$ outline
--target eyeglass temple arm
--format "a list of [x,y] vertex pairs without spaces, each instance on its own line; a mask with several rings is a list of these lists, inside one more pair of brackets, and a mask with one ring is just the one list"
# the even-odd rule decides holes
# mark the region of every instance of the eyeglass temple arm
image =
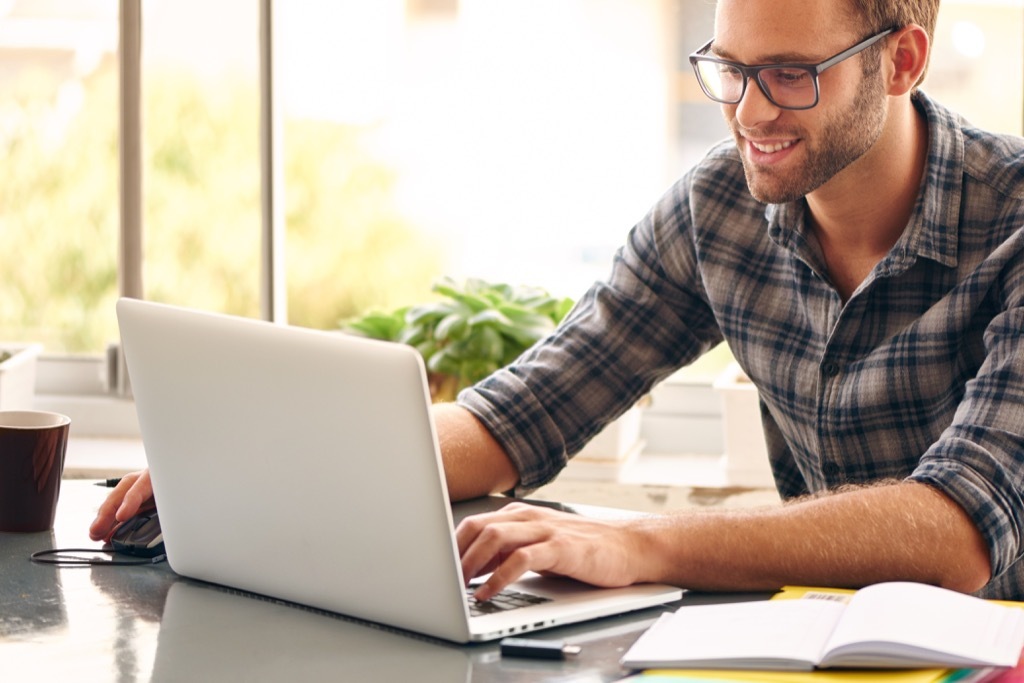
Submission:
[[820,75],[823,71],[857,53],[866,49],[886,36],[894,32],[896,28],[890,28],[879,33],[864,41],[845,50],[821,63],[816,66],[816,72]]

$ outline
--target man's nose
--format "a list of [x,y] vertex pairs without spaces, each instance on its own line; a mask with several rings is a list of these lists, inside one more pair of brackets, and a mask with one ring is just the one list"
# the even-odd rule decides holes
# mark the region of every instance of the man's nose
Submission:
[[738,123],[745,128],[752,128],[763,122],[776,120],[783,110],[770,101],[756,78],[752,76],[749,80],[741,101],[735,105],[735,115]]

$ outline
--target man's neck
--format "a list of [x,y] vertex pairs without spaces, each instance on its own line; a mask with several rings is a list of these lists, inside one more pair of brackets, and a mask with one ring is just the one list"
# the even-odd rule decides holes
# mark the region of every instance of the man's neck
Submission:
[[904,111],[891,113],[890,125],[869,152],[823,186],[807,196],[810,224],[824,255],[832,282],[845,301],[894,245],[905,229],[917,200],[927,155],[928,135],[926,121],[908,99],[896,106],[906,105]]

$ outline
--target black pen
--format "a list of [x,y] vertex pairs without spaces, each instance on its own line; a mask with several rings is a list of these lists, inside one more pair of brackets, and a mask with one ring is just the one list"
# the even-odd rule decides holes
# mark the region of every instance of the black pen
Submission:
[[95,481],[95,485],[103,487],[111,488],[116,487],[120,483],[121,479],[119,476],[114,478],[110,478],[96,482]]

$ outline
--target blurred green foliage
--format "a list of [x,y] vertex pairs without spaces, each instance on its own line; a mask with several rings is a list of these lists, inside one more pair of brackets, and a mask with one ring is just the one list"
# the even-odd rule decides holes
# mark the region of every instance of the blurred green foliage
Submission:
[[[7,174],[0,188],[0,339],[42,341],[49,350],[96,352],[118,336],[112,308],[118,292],[117,251],[119,227],[117,82],[110,64],[83,84],[81,104],[65,121],[53,105],[56,88],[43,73],[32,74],[0,102],[0,149]],[[183,74],[147,71],[144,87],[144,282],[146,298],[248,316],[259,315],[260,185],[257,94],[254,85],[240,80],[209,85]],[[395,172],[370,152],[373,127],[287,120],[284,132],[285,162],[286,249],[289,323],[327,329],[371,307],[387,307],[422,300],[444,266],[440,249],[398,212],[394,202]]]
[[426,361],[434,401],[452,401],[459,391],[515,360],[522,352],[553,331],[574,304],[571,299],[554,297],[538,287],[518,287],[471,278],[461,283],[446,277],[433,285],[433,291],[441,296],[439,300],[401,308],[388,312],[372,311],[342,324],[344,330],[369,337],[404,343],[415,347]]

